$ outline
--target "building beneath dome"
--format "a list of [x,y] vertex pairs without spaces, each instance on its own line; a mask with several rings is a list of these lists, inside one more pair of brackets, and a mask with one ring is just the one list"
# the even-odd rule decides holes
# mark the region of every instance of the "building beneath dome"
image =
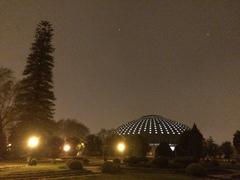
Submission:
[[139,135],[143,137],[151,146],[157,146],[162,142],[167,142],[170,146],[171,149],[174,150],[176,145],[177,145],[181,134],[190,128],[181,123],[163,117],[159,115],[146,115],[148,116],[143,116],[140,118],[129,122],[122,125],[118,127],[115,131],[116,134],[124,136],[133,135]]

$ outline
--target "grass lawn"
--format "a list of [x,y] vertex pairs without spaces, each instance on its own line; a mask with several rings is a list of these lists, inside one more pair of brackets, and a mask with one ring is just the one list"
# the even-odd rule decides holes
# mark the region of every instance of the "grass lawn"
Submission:
[[65,177],[61,175],[64,171],[68,171],[63,163],[52,164],[50,163],[41,163],[36,166],[27,166],[26,164],[16,163],[10,163],[8,164],[0,164],[0,180],[2,178],[1,177],[5,177],[17,174],[21,174],[27,177],[31,176],[31,173],[43,174],[47,172],[51,173],[49,174],[55,173],[60,175],[60,178],[59,176],[54,179],[60,179],[65,180],[69,179],[90,180],[96,180],[94,179],[101,180],[149,180],[147,179],[154,180],[160,180],[158,179],[167,180],[191,180],[195,179],[200,180],[204,178],[195,178],[187,176],[183,174],[177,174],[164,170],[155,170],[148,172],[150,171],[146,169],[136,170],[135,171],[129,170],[123,170],[123,172],[119,174],[104,174],[100,173],[96,174],[82,175],[65,176]]
[[60,171],[64,169],[66,169],[65,164],[63,163],[54,164],[50,163],[41,163],[36,166],[29,166],[25,164],[27,163],[0,163],[0,177],[4,175],[12,174],[23,173],[37,172],[54,171]]

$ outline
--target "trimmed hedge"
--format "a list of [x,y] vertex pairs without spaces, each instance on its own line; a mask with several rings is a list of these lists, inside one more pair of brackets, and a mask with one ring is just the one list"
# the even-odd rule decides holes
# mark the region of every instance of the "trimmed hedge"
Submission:
[[83,168],[82,164],[80,160],[68,160],[66,163],[67,167],[72,170],[83,170]]
[[198,163],[193,163],[189,165],[188,165],[186,169],[185,170],[188,175],[197,176],[205,176],[206,174],[206,169]]

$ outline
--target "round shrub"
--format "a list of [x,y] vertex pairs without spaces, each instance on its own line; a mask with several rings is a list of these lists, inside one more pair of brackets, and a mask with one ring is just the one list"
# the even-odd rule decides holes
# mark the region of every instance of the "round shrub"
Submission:
[[169,158],[165,157],[163,157],[159,156],[161,157],[157,157],[153,160],[153,164],[158,167],[161,168],[167,168],[169,163]]
[[70,160],[69,162],[68,160],[66,164],[69,169],[74,170],[82,170],[83,168],[81,161],[77,160]]
[[37,164],[37,160],[35,159],[31,159],[28,161],[28,165],[31,166],[36,166]]
[[114,173],[118,173],[120,170],[120,166],[116,164],[115,164],[112,162],[107,161],[105,162],[104,163],[101,168],[102,172],[105,173],[109,173],[113,174]]
[[205,176],[206,174],[206,169],[204,167],[197,163],[193,163],[189,165],[188,165],[185,170],[188,175],[197,176]]

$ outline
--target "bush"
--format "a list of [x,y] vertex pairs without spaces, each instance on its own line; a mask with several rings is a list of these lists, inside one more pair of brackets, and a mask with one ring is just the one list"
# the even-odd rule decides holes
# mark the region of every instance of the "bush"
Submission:
[[204,167],[197,163],[193,163],[189,165],[188,165],[186,169],[185,170],[188,175],[199,176],[205,176],[206,174],[206,169]]
[[101,168],[102,172],[105,173],[109,173],[113,174],[114,173],[118,173],[120,170],[120,166],[117,164],[113,164],[115,163],[107,161],[105,162],[104,163]]
[[77,160],[68,160],[66,164],[69,169],[74,170],[82,170],[83,168],[81,161]]
[[163,157],[159,156],[161,157],[157,157],[153,160],[153,164],[158,167],[161,168],[167,168],[169,163],[169,158],[165,157],[161,156]]
[[31,166],[36,166],[37,164],[37,160],[35,159],[31,159],[28,161],[28,165]]

